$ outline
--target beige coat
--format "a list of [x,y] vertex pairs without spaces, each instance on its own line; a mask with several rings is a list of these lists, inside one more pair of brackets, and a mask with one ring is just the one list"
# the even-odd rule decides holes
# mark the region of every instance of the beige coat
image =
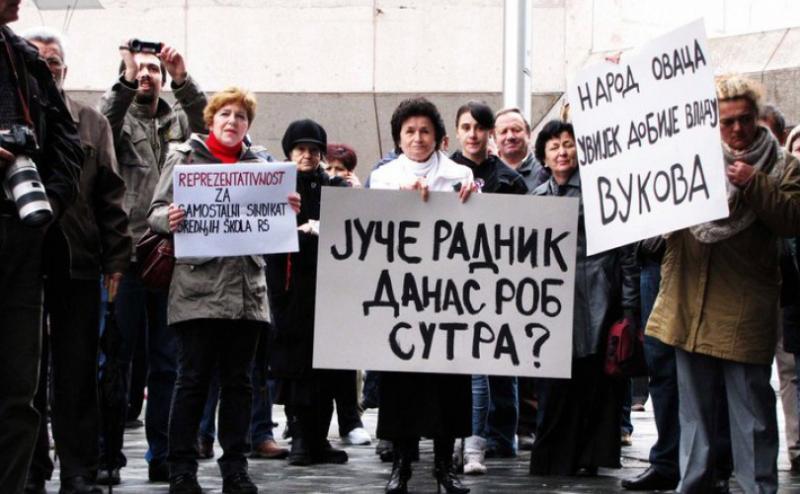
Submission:
[[[269,321],[265,271],[265,261],[263,256],[241,256],[237,257],[183,258],[176,260],[168,295],[168,324],[197,319],[239,319],[261,321]],[[189,163],[220,163],[209,152],[203,143],[204,136],[192,135],[190,140],[172,150],[168,156],[156,188],[148,216],[148,224],[156,232],[169,234],[169,227],[167,213],[169,204],[173,202],[173,191],[172,176],[174,167]],[[244,147],[240,161],[267,161],[256,155],[252,150]]]
[[800,172],[797,160],[790,159],[779,181],[759,171],[742,192],[742,197],[757,215],[757,220],[748,228],[726,240],[710,244],[699,243],[688,230],[677,231],[668,237],[666,252],[662,262],[660,290],[647,326],[647,333],[665,343],[687,351],[745,363],[769,365],[773,358],[777,335],[781,279],[780,264],[780,237],[800,235]]

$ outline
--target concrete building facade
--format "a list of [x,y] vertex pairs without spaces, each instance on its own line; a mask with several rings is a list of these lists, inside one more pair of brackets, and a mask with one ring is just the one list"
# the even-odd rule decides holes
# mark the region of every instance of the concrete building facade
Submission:
[[[467,99],[483,99],[497,109],[502,101],[503,0],[99,0],[102,9],[74,10],[39,10],[34,0],[24,1],[19,21],[12,26],[18,31],[41,24],[68,32],[66,88],[79,98],[92,103],[113,82],[119,62],[118,47],[121,41],[130,38],[162,41],[177,47],[186,56],[188,69],[209,93],[236,84],[256,92],[260,104],[251,135],[280,156],[279,140],[288,123],[297,118],[314,118],[326,127],[331,141],[352,143],[360,155],[360,175],[366,174],[372,162],[392,148],[389,119],[397,102],[410,95],[424,94],[438,105],[452,133],[455,109]],[[568,81],[577,68],[603,54],[624,50],[697,18],[704,17],[716,72],[747,72],[765,81],[768,98],[784,110],[790,122],[800,122],[800,95],[796,83],[800,68],[800,2],[789,0],[532,0],[532,112],[534,123],[557,110]]]

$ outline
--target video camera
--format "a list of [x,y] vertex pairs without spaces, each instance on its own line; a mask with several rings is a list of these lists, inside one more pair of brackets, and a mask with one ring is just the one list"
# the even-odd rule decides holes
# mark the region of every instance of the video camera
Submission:
[[163,43],[159,42],[155,42],[145,41],[138,39],[131,39],[128,45],[128,49],[133,53],[147,53],[156,54],[160,53],[163,47]]

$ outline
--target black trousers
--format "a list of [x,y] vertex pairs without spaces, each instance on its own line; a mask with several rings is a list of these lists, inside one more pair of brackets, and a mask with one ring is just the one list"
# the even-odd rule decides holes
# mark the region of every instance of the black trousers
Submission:
[[[355,385],[355,378],[350,371],[319,369],[312,369],[303,378],[287,380],[289,395],[288,399],[290,412],[292,416],[292,431],[293,437],[302,437],[307,447],[313,452],[325,447],[334,407],[334,402],[337,391],[342,392],[344,387],[349,383],[352,388],[352,399],[356,398]],[[354,424],[347,432],[361,423],[356,411],[355,417],[345,418],[345,422],[339,424],[341,433],[342,425],[349,427]]]
[[169,419],[169,449],[167,459],[170,465],[170,476],[175,476],[184,473],[197,473],[197,440],[200,422],[208,393],[211,377],[218,362],[220,385],[220,400],[218,422],[218,432],[219,442],[224,452],[218,462],[223,477],[247,470],[246,456],[251,450],[249,434],[252,400],[251,370],[260,332],[265,323],[253,321],[236,320],[198,319],[172,325],[178,336],[178,372]]
[[357,383],[357,372],[347,370],[329,371],[334,373],[331,380],[336,407],[339,432],[340,436],[344,436],[354,429],[363,426],[358,410]]
[[[99,338],[100,280],[82,280],[60,279],[50,276],[45,283],[45,312],[49,319],[49,332],[45,323],[42,327],[43,347],[39,386],[34,404],[41,416],[45,416],[49,397],[53,434],[60,461],[60,475],[62,479],[79,476],[94,478],[98,467],[99,448],[97,439],[99,432],[99,413],[97,369]],[[29,476],[38,479],[49,479],[53,471],[53,463],[49,456],[49,443],[46,420],[42,420]],[[50,386],[48,390],[48,374],[50,378]]]
[[42,252],[44,229],[25,227],[16,217],[0,213],[0,493],[22,493],[34,447],[39,421],[39,415],[32,404],[38,381],[40,350],[42,299]]

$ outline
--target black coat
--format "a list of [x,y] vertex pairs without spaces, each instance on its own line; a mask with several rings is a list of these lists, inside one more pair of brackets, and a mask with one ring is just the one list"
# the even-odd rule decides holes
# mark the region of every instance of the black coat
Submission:
[[[604,352],[607,329],[627,313],[633,321],[638,321],[638,313],[640,309],[640,295],[639,284],[640,272],[633,245],[626,245],[590,256],[586,255],[587,246],[582,199],[580,199],[577,236],[573,336],[573,356],[579,358]],[[581,184],[579,174],[576,170],[567,184],[559,186],[553,177],[533,191],[533,195],[542,196],[552,196],[581,197]]]
[[[15,34],[6,26],[0,26],[0,32],[13,53],[15,66],[18,72],[21,94],[29,107],[31,119],[39,148],[39,152],[32,155],[56,218],[59,219],[64,212],[77,199],[84,154],[76,126],[46,64],[35,46]],[[49,226],[45,238],[43,256],[43,271],[52,275],[68,275],[70,261],[69,246],[58,221]],[[0,208],[15,208],[0,190]],[[0,42],[0,49],[4,49]]]
[[783,251],[781,257],[782,288],[781,295],[783,340],[782,347],[787,352],[800,355],[800,271],[798,267],[800,263],[798,252],[797,238],[783,240]]
[[528,188],[523,177],[518,173],[500,160],[497,156],[491,155],[484,161],[478,164],[465,157],[459,150],[451,155],[451,159],[457,163],[468,167],[472,170],[475,181],[481,184],[481,192],[488,193],[525,194],[529,192]]
[[[270,367],[274,376],[289,379],[299,379],[308,376],[312,367],[318,243],[318,235],[298,231],[299,251],[295,253],[267,255],[267,284],[273,320],[272,346],[270,352]],[[319,167],[314,172],[298,172],[296,189],[302,199],[301,210],[297,216],[298,225],[303,225],[311,219],[318,220],[320,216],[321,190],[322,186],[347,186],[347,182],[338,177],[330,177]]]

